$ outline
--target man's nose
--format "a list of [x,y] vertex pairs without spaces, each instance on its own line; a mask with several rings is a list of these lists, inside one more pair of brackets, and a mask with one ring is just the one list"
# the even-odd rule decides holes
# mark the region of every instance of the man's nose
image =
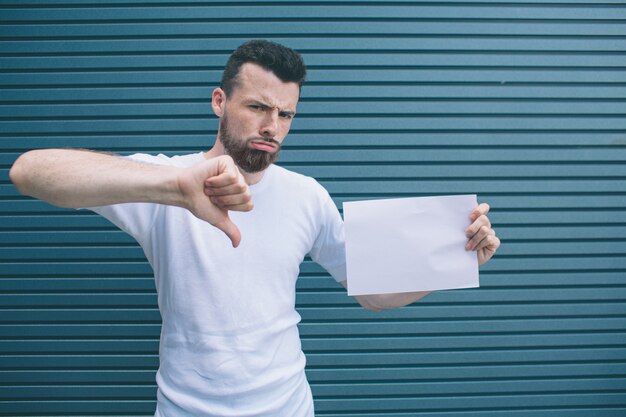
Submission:
[[264,137],[272,138],[277,135],[278,125],[278,109],[269,109],[265,114],[262,125],[260,130],[260,134]]

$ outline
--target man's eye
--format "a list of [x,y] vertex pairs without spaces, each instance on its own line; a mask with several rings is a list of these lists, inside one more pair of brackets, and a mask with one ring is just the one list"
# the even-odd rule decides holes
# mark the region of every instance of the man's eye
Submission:
[[284,113],[279,115],[281,116],[281,117],[285,119],[288,119],[289,120],[293,118],[293,115],[288,113]]

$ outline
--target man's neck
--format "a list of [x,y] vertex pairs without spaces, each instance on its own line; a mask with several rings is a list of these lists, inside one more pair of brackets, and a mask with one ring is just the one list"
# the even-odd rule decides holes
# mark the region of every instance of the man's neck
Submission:
[[[265,170],[260,172],[254,173],[248,173],[240,169],[240,173],[241,172],[248,185],[252,185],[258,183],[263,177]],[[215,145],[208,151],[203,154],[205,159],[210,159],[215,157],[220,156],[225,154],[223,147],[218,140]]]

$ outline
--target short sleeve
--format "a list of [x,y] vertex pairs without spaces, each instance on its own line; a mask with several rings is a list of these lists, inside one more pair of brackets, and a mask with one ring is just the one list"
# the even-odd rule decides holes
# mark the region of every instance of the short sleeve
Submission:
[[310,253],[311,258],[327,270],[338,283],[347,280],[346,268],[345,237],[343,220],[337,208],[328,193],[324,190],[324,198],[319,212],[320,224],[319,232]]
[[[149,203],[124,203],[111,205],[86,208],[101,215],[110,221],[122,230],[136,239],[142,246],[147,236],[153,225],[159,208],[159,204]],[[151,164],[160,165],[165,164],[164,158],[145,154],[136,154],[124,157],[134,161]]]

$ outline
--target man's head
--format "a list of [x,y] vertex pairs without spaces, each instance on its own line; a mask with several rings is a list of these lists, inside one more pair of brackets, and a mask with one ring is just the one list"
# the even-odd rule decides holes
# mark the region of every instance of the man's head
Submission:
[[230,155],[241,169],[249,173],[261,172],[277,159],[282,143],[290,128],[292,119],[295,114],[301,88],[306,72],[302,58],[294,51],[281,45],[265,41],[250,41],[239,47],[231,56],[226,66],[221,87],[214,90],[212,104],[214,112],[220,119],[218,141],[223,147],[225,153]]

